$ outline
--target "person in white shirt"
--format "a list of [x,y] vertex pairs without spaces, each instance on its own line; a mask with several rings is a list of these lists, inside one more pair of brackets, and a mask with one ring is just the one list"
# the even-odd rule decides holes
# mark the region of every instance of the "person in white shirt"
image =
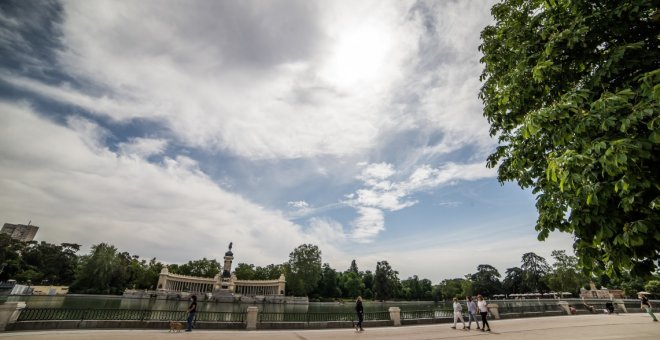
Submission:
[[470,330],[472,321],[474,320],[477,326],[477,329],[480,329],[479,323],[476,317],[477,311],[477,307],[476,303],[472,299],[472,297],[468,296],[465,298],[467,299],[468,315],[469,322],[467,328],[468,330],[469,328]]
[[[478,307],[482,320],[482,331],[491,331],[490,327],[487,321],[488,307],[488,303],[483,299],[484,298],[480,295],[477,296],[478,302]],[[485,328],[488,327],[488,329]]]
[[463,324],[463,329],[466,329],[464,320],[462,314],[462,305],[459,303],[457,298],[453,298],[454,321],[454,325],[450,328],[456,329],[456,324],[458,319],[460,319]]

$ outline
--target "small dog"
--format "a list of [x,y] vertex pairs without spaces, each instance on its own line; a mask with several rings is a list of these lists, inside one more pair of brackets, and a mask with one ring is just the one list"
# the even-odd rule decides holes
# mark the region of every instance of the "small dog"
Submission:
[[169,332],[179,332],[183,329],[183,325],[181,322],[177,322],[170,320],[169,323]]

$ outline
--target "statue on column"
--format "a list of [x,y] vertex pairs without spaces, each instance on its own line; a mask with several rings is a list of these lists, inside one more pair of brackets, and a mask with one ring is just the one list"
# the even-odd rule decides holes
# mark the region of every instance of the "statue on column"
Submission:
[[229,245],[229,247],[228,247],[230,251],[231,251],[233,243],[234,242],[230,242]]

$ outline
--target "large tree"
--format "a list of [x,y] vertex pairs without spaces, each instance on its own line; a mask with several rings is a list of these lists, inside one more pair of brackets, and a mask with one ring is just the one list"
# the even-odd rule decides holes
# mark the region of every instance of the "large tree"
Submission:
[[321,274],[322,269],[321,258],[321,252],[317,246],[312,244],[304,244],[299,246],[290,253],[288,263],[286,264],[287,282],[291,282],[293,285],[287,288],[293,295],[306,296],[317,288]]
[[489,297],[502,292],[502,284],[499,279],[501,277],[497,269],[490,265],[486,264],[482,264],[477,266],[477,272],[468,276],[471,281],[473,292],[479,294]]
[[377,300],[386,300],[397,296],[400,290],[400,282],[398,276],[398,272],[392,269],[392,268],[387,261],[379,261],[377,264],[374,276],[373,287],[373,292]]
[[553,270],[547,277],[547,283],[550,289],[560,293],[569,292],[577,296],[582,285],[587,282],[587,278],[577,270],[577,259],[575,256],[567,255],[564,250],[554,250],[551,255],[552,255],[555,261],[553,264]]
[[660,256],[660,170],[660,118],[660,52],[658,36],[660,25],[660,0],[593,1],[589,0],[505,0],[490,9],[496,21],[481,32],[484,69],[481,78],[483,85],[480,96],[484,103],[484,114],[491,126],[491,135],[499,137],[500,145],[488,160],[488,167],[498,167],[499,181],[516,181],[522,188],[530,188],[537,197],[536,206],[539,214],[535,227],[542,241],[555,229],[575,235],[574,247],[581,267],[587,272],[607,271],[611,276],[625,269],[636,275],[647,275],[653,271]]
[[512,268],[508,268],[505,273],[505,277],[502,283],[505,294],[517,294],[524,293],[528,291],[528,289],[525,285],[524,274],[522,269],[518,267],[514,267]]
[[545,278],[551,269],[544,258],[532,252],[523,254],[522,259],[522,264],[521,268],[523,273],[524,285],[533,292],[538,293],[548,292],[548,288],[545,282]]

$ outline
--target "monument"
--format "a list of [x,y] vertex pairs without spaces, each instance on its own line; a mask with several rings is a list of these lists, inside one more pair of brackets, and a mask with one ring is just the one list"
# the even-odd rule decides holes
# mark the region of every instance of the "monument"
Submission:
[[167,266],[161,270],[157,286],[157,295],[167,297],[176,296],[180,297],[192,294],[204,299],[227,302],[253,302],[258,301],[280,303],[291,302],[289,297],[285,297],[285,290],[286,280],[282,273],[278,279],[268,280],[239,280],[231,271],[234,257],[232,250],[233,243],[230,241],[228,249],[224,256],[223,268],[214,278],[198,277],[174,274],[169,272]]

